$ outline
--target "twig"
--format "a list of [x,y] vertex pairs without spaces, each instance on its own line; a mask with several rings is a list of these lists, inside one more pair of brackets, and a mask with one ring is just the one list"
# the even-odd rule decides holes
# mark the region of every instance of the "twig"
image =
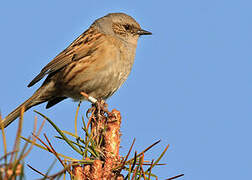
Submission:
[[[38,135],[36,136],[39,136],[45,123],[45,118],[43,121],[37,133],[36,133],[37,121],[37,116],[35,116],[34,126],[33,133],[36,134]],[[28,154],[29,154],[33,147],[36,142],[36,138],[34,136],[33,139],[31,141],[31,146],[30,147],[27,151],[23,156],[24,159]]]
[[181,174],[167,179],[165,180],[171,180],[184,176],[184,174]]
[[120,172],[121,172],[125,165],[128,158],[130,154],[136,139],[134,138],[130,148],[123,162],[119,171]]
[[149,177],[149,180],[150,180],[152,167],[153,167],[154,159],[153,159],[150,166],[149,171],[149,175],[148,173]]
[[26,165],[34,171],[47,178],[50,178],[45,174],[44,174],[38,170],[34,168],[28,164]]
[[45,146],[47,150],[51,153],[53,152],[51,148],[46,144],[45,145],[44,141],[42,141],[39,137],[32,133],[32,135],[36,138]]
[[[58,154],[53,147],[50,142],[45,133],[44,136],[46,139],[48,143],[51,148],[52,152],[60,162],[63,166],[65,169],[66,167],[66,166],[64,162],[62,161],[58,155]],[[71,173],[69,170],[68,172],[71,174]]]
[[81,101],[80,101],[77,108],[75,116],[75,136],[78,136],[77,131],[77,119],[80,107],[81,103]]
[[145,172],[144,172],[142,164],[144,160],[144,152],[143,154],[140,160],[141,160],[140,163],[140,169],[143,175],[144,179],[145,180],[147,180],[145,174]]

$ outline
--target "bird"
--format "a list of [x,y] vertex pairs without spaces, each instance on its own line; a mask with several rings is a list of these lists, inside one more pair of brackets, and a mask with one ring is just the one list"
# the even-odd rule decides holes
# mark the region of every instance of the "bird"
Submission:
[[93,98],[105,100],[114,94],[121,86],[125,81],[130,73],[134,62],[137,44],[139,37],[143,35],[151,35],[152,33],[146,30],[142,29],[138,22],[132,17],[124,13],[110,13],[94,21],[89,28],[85,31],[43,68],[40,72],[28,85],[29,88],[46,76],[44,81],[41,86],[37,89],[33,95],[19,106],[2,120],[0,121],[0,125],[6,127],[20,116],[21,109],[24,107],[25,111],[36,105],[47,102],[46,108],[49,108],[62,101],[67,98],[70,98],[76,101],[88,100],[80,92],[84,92]]

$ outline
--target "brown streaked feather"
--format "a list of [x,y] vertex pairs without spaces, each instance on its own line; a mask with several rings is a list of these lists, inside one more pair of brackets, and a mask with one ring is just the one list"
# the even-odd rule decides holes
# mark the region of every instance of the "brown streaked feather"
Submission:
[[[29,83],[28,87],[32,86],[43,78],[45,75],[53,73],[59,70],[74,61],[78,61],[84,57],[88,56],[96,50],[94,49],[90,49],[94,47],[90,44],[93,42],[96,42],[92,40],[95,39],[99,39],[102,35],[97,31],[93,28],[92,27],[86,31],[76,39],[63,51],[59,54],[41,70],[41,72]],[[89,32],[92,31],[92,33]]]

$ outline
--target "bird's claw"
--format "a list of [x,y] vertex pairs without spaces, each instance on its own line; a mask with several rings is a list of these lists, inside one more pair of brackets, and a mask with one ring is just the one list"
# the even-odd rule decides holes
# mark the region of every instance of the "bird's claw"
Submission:
[[108,105],[106,103],[103,99],[98,99],[94,105],[96,106],[98,113],[98,114],[103,113],[107,113],[108,114],[109,113],[108,109]]

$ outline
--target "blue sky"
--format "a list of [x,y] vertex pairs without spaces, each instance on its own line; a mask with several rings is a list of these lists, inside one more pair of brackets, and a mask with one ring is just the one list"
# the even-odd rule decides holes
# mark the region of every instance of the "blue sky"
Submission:
[[[0,1],[0,56],[1,62],[0,79],[1,85],[0,92],[1,96],[0,107],[2,115],[6,115],[32,94],[41,83],[31,88],[26,86],[45,65],[86,29],[94,20],[111,12],[124,12],[134,17],[144,29],[151,31],[153,35],[140,38],[136,54],[135,64],[129,78],[119,91],[108,101],[110,109],[116,108],[121,111],[123,119],[122,124],[122,143],[121,154],[125,155],[134,137],[136,138],[135,150],[140,151],[161,138],[162,142],[147,155],[152,160],[153,154],[157,157],[168,143],[170,146],[163,160],[168,165],[154,171],[163,179],[182,173],[186,176],[179,179],[207,180],[214,179],[251,179],[252,146],[251,141],[252,116],[251,112],[252,98],[251,94],[252,90],[251,76],[252,56],[252,22],[251,1],[245,0],[236,1],[232,0],[198,0],[128,1],[93,1],[89,2],[77,0],[73,1],[60,0],[50,1],[16,1]],[[47,115],[62,129],[70,131],[75,130],[73,121],[77,103],[67,100],[46,111],[44,104],[33,108]],[[42,171],[46,170],[54,158],[50,155],[35,148],[27,159],[27,163]],[[31,109],[25,115],[23,136],[29,136],[32,130],[33,120],[35,113]],[[18,123],[14,122],[7,130],[7,137],[10,151]],[[60,152],[75,156],[72,152],[67,151],[66,145],[53,141]],[[52,139],[56,132],[47,124],[43,131]],[[37,174],[27,169],[28,179],[39,178]],[[80,107],[83,115],[90,104],[86,102]]]

